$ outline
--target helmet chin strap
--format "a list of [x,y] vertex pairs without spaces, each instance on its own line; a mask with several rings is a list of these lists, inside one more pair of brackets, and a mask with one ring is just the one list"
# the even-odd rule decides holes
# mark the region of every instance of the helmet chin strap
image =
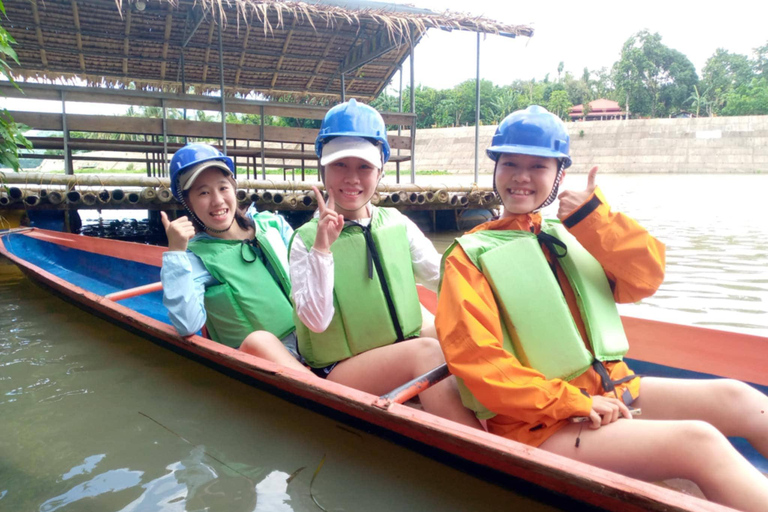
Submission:
[[554,181],[552,190],[549,195],[541,205],[535,209],[532,213],[536,213],[554,202],[558,195],[559,185],[561,181],[565,164],[565,160],[561,159],[559,163],[557,174]]

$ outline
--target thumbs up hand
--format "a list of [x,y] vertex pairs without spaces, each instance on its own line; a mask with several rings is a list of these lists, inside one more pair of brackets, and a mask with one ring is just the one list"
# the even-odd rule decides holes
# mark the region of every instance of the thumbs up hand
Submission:
[[195,234],[195,229],[193,224],[185,215],[173,221],[170,221],[165,211],[161,211],[161,219],[169,242],[168,247],[170,251],[186,251],[188,242]]
[[586,189],[581,191],[574,191],[566,190],[559,194],[559,207],[557,215],[558,219],[562,220],[566,218],[588,200],[596,188],[595,178],[598,170],[596,165],[589,170],[587,185]]

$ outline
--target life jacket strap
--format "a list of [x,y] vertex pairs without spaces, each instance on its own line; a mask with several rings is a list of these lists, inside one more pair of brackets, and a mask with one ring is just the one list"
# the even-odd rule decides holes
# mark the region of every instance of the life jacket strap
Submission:
[[[290,290],[286,290],[284,285],[272,263],[261,246],[258,237],[250,240],[244,239],[241,246],[241,255],[244,261],[248,263],[254,263],[258,257],[262,262],[271,276],[279,286],[285,297],[291,302],[290,295]],[[250,246],[255,257],[252,259],[247,259],[245,252],[245,246]]]
[[402,328],[399,321],[391,292],[383,271],[379,253],[374,241],[370,225],[364,226],[354,221],[347,221],[346,224],[359,227],[362,230],[366,244],[368,267],[368,278],[373,280],[373,269],[375,268],[386,300],[389,312],[397,337],[397,341],[402,341],[405,339]]
[[617,399],[621,399],[618,395],[616,388],[619,385],[639,377],[639,375],[635,374],[626,376],[620,379],[614,380],[611,379],[607,369],[602,361],[594,360],[592,364],[593,369],[597,372],[601,379],[604,391],[609,393],[613,392]]
[[544,246],[552,257],[552,261],[548,263],[559,285],[560,284],[558,274],[557,275],[555,260],[566,256],[568,251],[566,244],[554,236],[542,231],[536,235],[539,244]]

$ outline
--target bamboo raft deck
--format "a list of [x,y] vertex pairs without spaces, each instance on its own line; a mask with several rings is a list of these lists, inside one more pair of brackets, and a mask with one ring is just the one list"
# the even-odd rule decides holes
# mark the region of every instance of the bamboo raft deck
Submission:
[[[5,190],[0,190],[0,209],[124,209],[179,210],[184,207],[173,198],[168,178],[127,175],[114,175],[87,174],[70,175],[30,173],[8,174],[4,176]],[[372,201],[375,205],[396,207],[402,209],[435,210],[495,209],[500,205],[491,187],[465,186],[422,186],[414,184],[399,184],[381,183]],[[256,207],[276,210],[314,210],[318,204],[310,187],[324,188],[320,182],[256,180],[238,180],[238,201],[243,207],[255,202]]]

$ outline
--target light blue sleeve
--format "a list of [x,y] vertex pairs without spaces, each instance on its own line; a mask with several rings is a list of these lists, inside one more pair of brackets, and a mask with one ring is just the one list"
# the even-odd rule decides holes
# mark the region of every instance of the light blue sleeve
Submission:
[[288,248],[294,231],[292,227],[288,223],[282,215],[277,214],[280,234],[285,244],[286,248]]
[[163,254],[163,262],[161,270],[161,279],[163,286],[163,303],[169,311],[169,319],[180,335],[187,336],[198,332],[206,322],[206,314],[204,304],[204,296],[206,287],[219,284],[207,270],[200,259],[190,251],[168,251]]

